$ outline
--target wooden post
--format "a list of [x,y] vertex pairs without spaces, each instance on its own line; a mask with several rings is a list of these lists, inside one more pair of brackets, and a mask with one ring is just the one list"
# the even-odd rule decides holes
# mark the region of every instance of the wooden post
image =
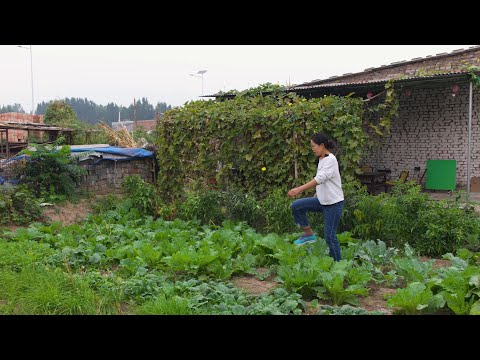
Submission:
[[[298,177],[298,166],[296,154],[297,153],[295,150],[294,170],[294,176],[296,180]],[[295,131],[293,136],[294,144],[295,146],[296,144],[297,137]]]
[[7,160],[10,156],[9,141],[8,131],[8,127],[6,130],[6,148]]

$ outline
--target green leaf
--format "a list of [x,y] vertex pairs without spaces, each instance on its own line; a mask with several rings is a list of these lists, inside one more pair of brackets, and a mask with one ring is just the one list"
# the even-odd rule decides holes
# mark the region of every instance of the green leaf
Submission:
[[405,289],[398,289],[396,294],[392,295],[387,301],[387,306],[398,307],[402,310],[399,310],[408,314],[414,314],[418,313],[418,311],[428,307],[430,302],[433,298],[433,293],[422,283],[418,282],[414,282],[409,284]]
[[98,253],[94,253],[91,257],[90,255],[89,262],[94,264],[99,263],[101,259],[101,255]]
[[480,300],[477,300],[472,306],[470,311],[470,315],[480,315]]
[[472,285],[478,288],[480,288],[480,275],[475,275],[471,277],[470,277],[469,281],[469,285]]

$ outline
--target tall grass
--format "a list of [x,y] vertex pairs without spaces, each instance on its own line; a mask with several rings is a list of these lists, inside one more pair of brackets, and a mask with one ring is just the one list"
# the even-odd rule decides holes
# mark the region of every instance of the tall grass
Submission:
[[0,314],[9,314],[48,315],[81,315],[116,314],[115,304],[98,295],[79,277],[74,277],[59,271],[53,271],[39,270],[29,267],[17,272],[7,269],[0,270]]

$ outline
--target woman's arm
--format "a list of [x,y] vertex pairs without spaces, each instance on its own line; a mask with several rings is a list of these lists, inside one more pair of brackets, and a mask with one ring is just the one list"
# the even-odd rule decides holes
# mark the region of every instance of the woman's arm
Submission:
[[288,196],[291,197],[293,197],[299,194],[304,191],[317,186],[318,185],[316,180],[314,179],[309,182],[305,184],[298,187],[292,189],[288,192]]
[[324,165],[321,170],[317,172],[316,176],[313,178],[316,180],[317,184],[322,184],[329,179],[333,177],[335,173],[338,168],[338,163],[335,158],[331,157],[329,157],[324,160],[325,161]]

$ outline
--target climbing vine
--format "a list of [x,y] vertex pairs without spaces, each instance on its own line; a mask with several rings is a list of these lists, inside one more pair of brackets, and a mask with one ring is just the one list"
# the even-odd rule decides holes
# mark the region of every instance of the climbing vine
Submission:
[[[480,67],[477,66],[470,63],[466,61],[462,61],[464,65],[462,69],[466,70],[469,76],[475,90],[480,86],[480,77],[475,73],[480,72]],[[476,60],[479,61],[479,59]]]
[[372,115],[366,123],[369,128],[374,132],[371,134],[372,140],[378,140],[389,134],[390,132],[391,121],[393,117],[397,116],[399,104],[394,89],[394,81],[399,79],[398,76],[397,78],[393,78],[387,81],[385,85],[385,97],[383,101],[376,105],[369,107],[368,110]]
[[[332,137],[339,146],[332,150],[339,160],[342,176],[345,181],[353,179],[370,138],[365,130],[366,122],[364,118],[365,104],[362,98],[330,96],[308,100],[294,93],[285,93],[281,88],[266,95],[259,89],[237,94],[234,99],[224,100],[194,101],[166,112],[159,126],[159,135],[157,143],[159,168],[158,181],[159,190],[165,198],[179,198],[187,185],[207,184],[213,180],[220,186],[240,186],[245,190],[261,196],[275,188],[285,189],[308,182],[316,170],[316,159],[310,148],[310,138],[316,132],[321,131]],[[390,118],[397,109],[392,86],[387,89],[386,102],[376,110],[384,112],[377,125],[377,135],[389,132]]]

